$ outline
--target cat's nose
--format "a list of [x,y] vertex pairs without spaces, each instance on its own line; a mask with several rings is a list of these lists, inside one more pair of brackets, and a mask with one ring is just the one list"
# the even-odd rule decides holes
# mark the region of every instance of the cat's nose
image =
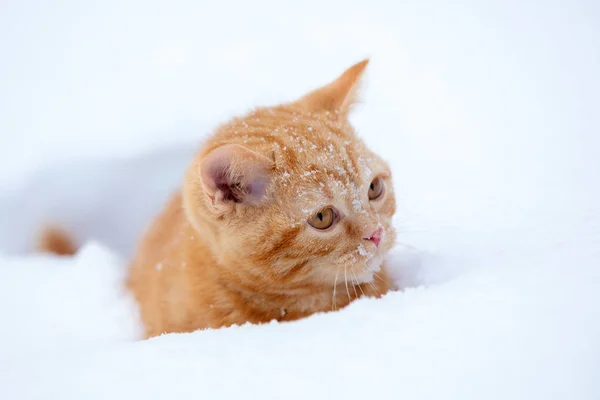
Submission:
[[379,227],[369,235],[365,236],[364,239],[367,240],[371,241],[378,247],[381,241],[382,232],[382,228],[380,227]]

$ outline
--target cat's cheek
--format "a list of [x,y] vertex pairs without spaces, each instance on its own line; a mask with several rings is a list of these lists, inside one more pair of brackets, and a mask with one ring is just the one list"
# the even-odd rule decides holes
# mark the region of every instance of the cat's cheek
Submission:
[[393,197],[394,196],[390,196],[383,200],[381,204],[376,206],[376,211],[379,216],[384,218],[387,219],[392,217],[395,213],[396,209],[396,205],[395,200]]

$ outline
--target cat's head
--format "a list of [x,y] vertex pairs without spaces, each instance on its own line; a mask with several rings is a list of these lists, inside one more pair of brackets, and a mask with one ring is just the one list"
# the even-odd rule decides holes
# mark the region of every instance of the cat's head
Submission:
[[188,171],[184,187],[184,204],[189,220],[210,245],[218,261],[233,279],[272,289],[274,281],[287,288],[319,285],[330,286],[341,283],[370,282],[379,270],[383,257],[393,246],[395,235],[391,220],[396,208],[390,168],[379,156],[370,151],[355,134],[347,119],[348,113],[354,102],[360,79],[368,62],[366,60],[351,67],[331,83],[311,92],[294,102],[274,107],[262,108],[222,126],[205,144]]

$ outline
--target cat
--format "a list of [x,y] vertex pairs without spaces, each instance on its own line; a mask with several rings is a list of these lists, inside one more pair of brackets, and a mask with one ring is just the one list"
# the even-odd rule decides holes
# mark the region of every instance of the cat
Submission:
[[[126,284],[138,303],[147,338],[170,332],[184,332],[252,323],[296,320],[315,313],[336,310],[363,296],[378,297],[395,288],[382,261],[395,242],[395,231],[391,222],[396,206],[390,168],[386,162],[367,148],[347,121],[369,59],[367,59],[352,66],[331,83],[312,91],[293,102],[270,107],[263,107],[221,125],[203,144],[185,174],[181,190],[174,194],[163,211],[146,231],[131,263]],[[68,251],[70,242],[62,232],[55,230],[47,233],[57,238],[44,241],[47,251],[55,242]]]

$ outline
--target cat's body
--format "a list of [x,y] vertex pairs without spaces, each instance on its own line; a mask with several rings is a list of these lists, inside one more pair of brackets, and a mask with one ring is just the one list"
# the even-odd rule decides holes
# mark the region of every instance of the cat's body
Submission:
[[[273,282],[263,283],[240,282],[236,274],[222,268],[203,238],[188,222],[181,204],[181,194],[172,198],[163,214],[156,220],[141,245],[131,271],[129,286],[136,296],[148,337],[167,332],[187,332],[207,328],[216,328],[237,324],[267,322],[273,320],[285,321],[298,319],[317,312],[333,310],[333,288],[331,284],[315,285],[278,285]],[[364,282],[360,288],[350,285],[347,292],[341,271],[335,298],[335,309],[346,306],[350,301],[363,294],[374,296],[389,290],[384,274],[378,274],[381,278],[374,281],[374,288]]]
[[396,235],[390,221],[396,209],[389,167],[357,138],[346,118],[367,61],[352,67],[332,83],[312,92],[293,103],[260,109],[224,124],[204,143],[186,174],[182,190],[173,196],[166,208],[144,235],[131,266],[127,283],[139,304],[142,319],[148,337],[167,332],[182,332],[240,324],[297,319],[312,314],[341,308],[360,296],[380,296],[392,287],[381,261],[393,244]]

